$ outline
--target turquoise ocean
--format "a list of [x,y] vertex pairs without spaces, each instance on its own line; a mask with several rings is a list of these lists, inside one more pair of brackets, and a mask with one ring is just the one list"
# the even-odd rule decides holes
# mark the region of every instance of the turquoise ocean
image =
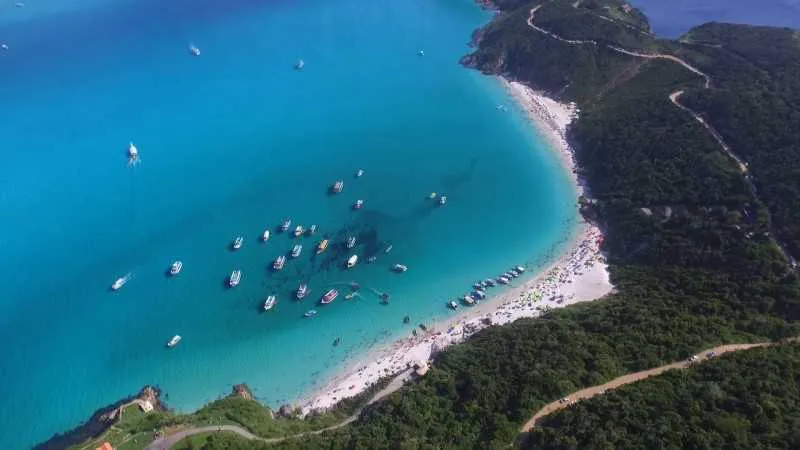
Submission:
[[[574,188],[544,138],[536,133],[496,80],[458,65],[473,31],[492,17],[469,0],[170,0],[39,0],[17,9],[5,0],[0,3],[0,71],[0,349],[0,449],[23,449],[79,424],[98,408],[153,384],[163,388],[169,406],[187,412],[227,393],[234,383],[247,382],[261,401],[273,406],[299,399],[373,347],[409,334],[413,325],[448,316],[444,301],[467,293],[472,283],[522,263],[537,268],[552,261],[577,224]],[[294,240],[276,233],[266,245],[258,241],[264,228],[276,228],[285,216],[302,225],[318,224],[318,234],[301,239],[305,252],[277,275],[269,270],[272,260],[289,250]],[[326,289],[341,288],[342,295],[313,319],[302,318]],[[364,261],[349,271],[342,267],[349,254],[340,245],[349,233],[360,237],[355,252]],[[131,168],[126,164],[129,140],[138,145],[142,163]],[[313,292],[302,302],[292,301],[293,289],[307,281]],[[361,296],[347,302],[342,298],[352,280],[361,284]],[[243,271],[241,285],[226,289],[227,276],[236,267]],[[129,271],[133,277],[119,292],[110,292],[110,283]],[[322,237],[334,243],[326,253],[314,258],[313,248]],[[260,312],[264,298],[272,292],[279,300],[273,312]],[[176,258],[184,261],[183,273],[171,279],[165,273]],[[430,192],[445,193],[450,201],[442,208],[426,199]],[[327,189],[337,178],[346,181],[342,195],[327,196]],[[180,346],[169,351],[164,345],[174,333],[184,336]],[[231,252],[230,243],[237,234],[245,237],[243,249]],[[393,263],[407,264],[410,270],[401,276],[389,270]],[[391,303],[382,306],[375,292],[390,292]],[[298,57],[307,62],[304,71],[292,70]],[[362,211],[350,209],[356,199],[366,200]],[[199,58],[188,54],[190,43],[201,49]]]

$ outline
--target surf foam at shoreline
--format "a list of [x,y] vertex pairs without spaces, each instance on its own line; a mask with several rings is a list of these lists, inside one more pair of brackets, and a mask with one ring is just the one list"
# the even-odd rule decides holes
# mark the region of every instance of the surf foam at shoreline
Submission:
[[[343,399],[359,394],[382,378],[399,374],[409,378],[412,365],[428,362],[434,354],[451,345],[463,342],[471,335],[489,326],[507,324],[526,317],[537,317],[551,309],[601,298],[613,291],[604,257],[600,252],[603,236],[599,227],[583,221],[577,228],[576,232],[558,260],[538,275],[519,284],[512,282],[511,289],[491,297],[474,307],[462,307],[463,313],[438,322],[415,336],[400,340],[372,352],[357,365],[346,369],[325,386],[299,402],[303,413],[327,410]],[[575,158],[566,137],[566,129],[578,111],[573,104],[563,104],[545,96],[522,84],[499,77],[502,84],[525,111],[533,126],[548,139],[564,168],[568,171],[578,194],[584,194],[584,187],[577,175]]]

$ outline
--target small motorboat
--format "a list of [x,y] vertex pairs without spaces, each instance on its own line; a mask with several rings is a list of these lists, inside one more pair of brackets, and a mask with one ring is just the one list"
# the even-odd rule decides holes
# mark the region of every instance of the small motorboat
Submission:
[[399,273],[403,273],[407,271],[408,269],[409,268],[405,265],[401,264],[395,264],[392,266],[392,270]]
[[286,262],[286,258],[283,254],[277,258],[276,259],[273,264],[273,270],[278,271],[282,270]]
[[320,304],[325,305],[332,303],[337,297],[339,292],[335,289],[331,289],[325,293],[322,297],[320,301]]
[[178,261],[173,262],[170,268],[170,275],[173,276],[179,274],[182,269],[183,264],[180,260],[176,260]]
[[356,242],[356,238],[353,236],[349,236],[346,241],[346,246],[348,249],[352,249],[355,246]]
[[439,205],[445,205],[447,201],[447,196],[444,196],[444,195],[439,198]]
[[269,295],[271,296],[268,296],[264,303],[263,307],[264,311],[268,311],[273,308],[276,303],[276,297],[273,295]]
[[313,235],[315,234],[317,230],[317,225],[313,223],[307,231],[309,235]]
[[329,242],[326,238],[319,243],[317,247],[316,254],[320,254],[326,250],[329,244]]
[[302,245],[298,244],[294,246],[291,252],[291,256],[294,258],[295,258],[299,257],[302,251]]
[[437,193],[436,192],[432,192],[430,193],[428,198],[431,199],[431,200],[436,198],[437,197]]
[[475,299],[472,297],[468,295],[467,295],[462,298],[463,303],[469,306],[473,306],[475,303]]
[[485,282],[487,286],[492,287],[496,286],[496,281],[492,279],[486,279]]
[[236,237],[232,244],[232,248],[235,250],[237,250],[241,248],[243,244],[243,237],[241,236],[237,236],[239,237]]
[[409,324],[410,322],[410,316],[406,315],[403,319],[403,323],[405,324]]
[[425,54],[424,50],[420,50],[417,52],[418,56],[425,56]]
[[509,284],[510,280],[504,276],[501,276],[497,278],[497,282],[501,284]]
[[343,180],[337,180],[331,187],[331,192],[335,194],[341,193],[342,192],[344,183]]
[[282,222],[282,223],[280,227],[281,232],[286,232],[290,228],[292,221],[289,217]]
[[338,346],[341,342],[341,337],[338,337],[334,340],[333,345],[334,346]]
[[384,253],[387,254],[392,251],[393,247],[394,246],[390,244],[385,248]]
[[299,225],[295,228],[294,235],[296,237],[300,237],[304,234],[305,230],[301,225]]
[[241,278],[241,270],[236,270],[232,271],[231,276],[230,274],[228,283],[229,287],[233,287],[237,286],[240,282]]
[[360,199],[356,201],[353,206],[353,209],[358,210],[362,208],[363,208],[364,201]]
[[179,344],[183,338],[179,335],[175,335],[166,344],[168,348],[173,348]]
[[191,55],[196,56],[200,56],[201,53],[199,48],[193,45],[190,45],[188,50]]
[[377,257],[376,256],[372,256],[368,258],[367,262],[370,263],[374,263],[377,259]]
[[526,268],[523,266],[516,266],[515,268],[518,272],[522,273],[525,272]]
[[313,310],[310,310],[305,313],[304,312],[304,317],[308,318],[312,318],[316,316],[317,315],[317,311],[312,309]]
[[364,170],[360,169],[358,169],[355,176],[358,178],[359,177],[363,176],[364,172]]
[[129,144],[128,155],[131,160],[134,160],[138,158],[139,153],[137,148],[134,144],[133,142],[129,142]]
[[473,298],[482,299],[486,298],[486,294],[484,291],[480,290],[475,290],[471,295]]
[[294,68],[299,71],[304,69],[305,64],[304,60],[300,59],[298,59],[295,64]]
[[305,284],[300,284],[297,290],[296,295],[297,300],[301,300],[307,295],[308,291],[308,286]]
[[356,255],[352,255],[348,260],[346,264],[348,269],[353,267],[357,264],[358,260],[358,256]]
[[453,310],[459,309],[458,308],[458,304],[454,301],[451,300],[448,304],[448,307]]
[[267,242],[269,240],[270,236],[270,229],[269,231],[268,229],[263,232],[262,239],[263,242]]
[[129,281],[131,277],[131,276],[130,272],[124,276],[119,278],[112,283],[111,288],[114,292],[120,289]]

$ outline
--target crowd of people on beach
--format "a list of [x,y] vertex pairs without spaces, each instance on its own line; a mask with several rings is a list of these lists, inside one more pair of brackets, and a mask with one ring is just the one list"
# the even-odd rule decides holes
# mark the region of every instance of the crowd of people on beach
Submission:
[[[522,318],[539,316],[552,309],[599,298],[613,292],[602,251],[603,234],[599,228],[588,223],[582,225],[577,238],[564,254],[554,265],[537,277],[514,285],[518,280],[512,282],[511,289],[471,309],[465,315],[413,332],[411,336],[396,342],[368,358],[367,362],[335,378],[323,389],[300,404],[304,413],[329,409],[342,399],[356,395],[388,376],[409,373],[408,369],[428,363],[436,353],[451,345],[463,342],[472,335],[490,326],[506,324]],[[582,187],[576,175],[574,154],[566,139],[566,130],[569,123],[579,113],[574,104],[561,104],[540,95],[522,84],[506,82],[509,90],[542,131],[546,132],[559,152],[560,159],[573,175],[578,190],[583,193]]]

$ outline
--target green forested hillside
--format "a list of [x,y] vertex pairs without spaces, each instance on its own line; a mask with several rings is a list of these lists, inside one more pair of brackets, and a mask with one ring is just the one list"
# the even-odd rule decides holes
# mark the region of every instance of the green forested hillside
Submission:
[[[800,254],[800,146],[800,33],[796,30],[759,27],[744,27],[713,23],[694,29],[687,37],[690,41],[705,44],[689,46],[682,52],[710,74],[714,81],[714,89],[695,92],[685,100],[694,109],[701,112],[743,159],[748,162],[761,198],[770,209],[777,233],[795,258]],[[757,45],[767,41],[770,45]]]
[[[276,448],[441,449],[506,448],[517,440],[520,425],[538,408],[573,391],[631,372],[682,359],[701,349],[725,343],[773,340],[798,334],[797,320],[800,316],[800,283],[770,236],[769,212],[788,237],[798,222],[789,220],[799,212],[793,192],[799,155],[789,136],[796,129],[800,106],[792,97],[800,72],[793,69],[797,59],[774,49],[777,41],[791,46],[785,30],[728,25],[724,33],[700,27],[689,35],[694,44],[659,41],[646,33],[646,22],[637,10],[625,11],[619,1],[542,1],[498,0],[497,4],[506,10],[483,32],[478,48],[463,62],[487,72],[504,73],[565,99],[578,101],[583,113],[570,131],[580,165],[594,201],[586,212],[606,229],[605,247],[618,294],[604,300],[553,311],[541,319],[525,320],[500,328],[491,328],[439,356],[428,377],[367,408],[356,423],[336,431],[282,443]],[[678,51],[709,72],[714,83],[709,91],[703,88],[702,79],[673,62],[625,56],[602,45],[570,45],[533,30],[526,24],[530,8],[541,3],[536,25],[557,29],[565,38],[590,40],[643,51]],[[750,161],[760,189],[756,197],[737,168],[703,126],[669,101],[668,95],[679,89],[731,142]],[[741,427],[740,419],[719,415],[717,425],[755,440],[759,430]],[[219,436],[204,448],[258,448],[264,444],[248,443],[230,436]],[[795,438],[793,433],[770,433],[774,447],[788,448]],[[772,111],[776,104],[781,114],[744,114],[737,105],[752,103],[756,111]],[[776,367],[797,359],[796,349],[781,363],[782,353],[774,353]],[[788,404],[775,407],[774,411],[789,411]],[[771,156],[755,156],[763,149]]]
[[522,449],[596,449],[709,448],[750,450],[784,448],[800,448],[800,346],[795,344],[738,353],[679,372],[673,372],[612,391],[590,400],[580,402],[567,409],[549,416],[529,434]]

